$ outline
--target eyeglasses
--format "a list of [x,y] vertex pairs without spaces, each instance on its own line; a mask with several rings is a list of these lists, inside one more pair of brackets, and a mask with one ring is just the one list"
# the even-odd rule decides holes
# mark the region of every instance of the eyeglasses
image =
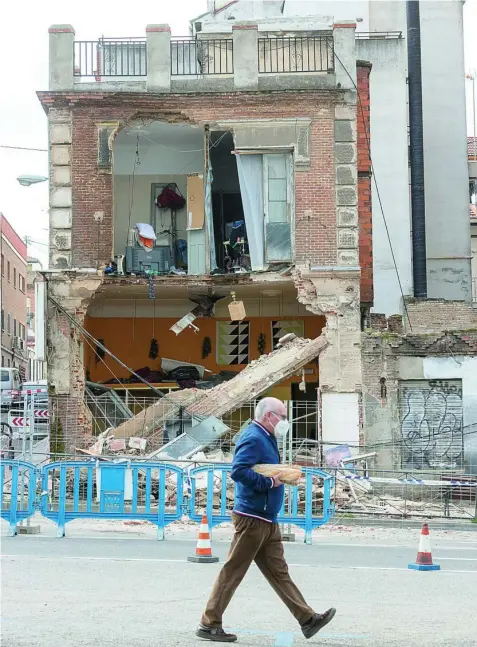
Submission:
[[287,415],[285,414],[278,414],[274,412],[269,412],[278,418],[280,420],[287,420]]

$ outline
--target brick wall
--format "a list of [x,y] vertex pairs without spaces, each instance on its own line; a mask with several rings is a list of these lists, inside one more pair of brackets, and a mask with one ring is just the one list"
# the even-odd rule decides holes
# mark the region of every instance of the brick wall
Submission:
[[477,329],[477,310],[464,301],[451,301],[436,299],[430,299],[422,300],[411,298],[406,298],[407,316],[405,319],[405,328],[406,332],[418,333],[425,333],[458,330]]
[[[67,105],[72,97],[76,101],[72,109],[72,175],[73,197],[72,266],[96,267],[99,262],[109,262],[112,252],[112,175],[99,172],[97,167],[98,123],[128,121],[141,116],[162,120],[206,124],[216,120],[308,117],[312,119],[310,134],[310,170],[295,173],[296,261],[308,261],[319,266],[336,264],[336,219],[334,161],[334,106],[338,96],[329,91],[298,92],[193,95],[141,96],[124,93],[111,95],[96,93],[81,95],[77,92],[72,96],[46,93],[41,96],[44,105]],[[102,224],[94,222],[94,212],[104,212]]]
[[371,64],[363,62],[358,62],[357,69],[357,83],[360,101],[357,108],[358,176],[358,210],[359,232],[359,259],[361,270],[361,303],[372,305],[374,297],[373,282],[372,226],[371,179],[371,161],[369,153],[370,129],[370,82]]

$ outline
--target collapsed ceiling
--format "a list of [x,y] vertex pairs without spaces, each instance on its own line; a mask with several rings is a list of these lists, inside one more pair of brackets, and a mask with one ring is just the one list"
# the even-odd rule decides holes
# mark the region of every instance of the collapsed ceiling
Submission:
[[252,362],[232,379],[208,390],[188,389],[177,391],[159,400],[134,417],[119,425],[114,431],[115,438],[126,438],[139,435],[146,437],[157,436],[164,424],[179,417],[181,411],[198,418],[219,417],[238,408],[255,399],[270,388],[296,373],[303,367],[318,357],[328,344],[324,336],[320,336],[314,339],[308,339],[286,336],[276,350]]

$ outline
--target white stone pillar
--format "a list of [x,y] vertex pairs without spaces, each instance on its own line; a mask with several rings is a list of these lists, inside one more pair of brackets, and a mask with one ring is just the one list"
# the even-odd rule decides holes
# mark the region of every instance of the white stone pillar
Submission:
[[341,85],[341,88],[355,90],[355,86],[357,81],[356,74],[356,52],[355,39],[356,23],[349,21],[343,21],[333,26],[333,32],[335,59],[335,69],[336,83]]
[[258,90],[258,28],[257,24],[250,22],[237,22],[232,26],[233,42],[234,80],[234,90]]
[[151,24],[146,26],[147,46],[147,92],[168,93],[171,89],[171,30],[169,25],[165,24]]
[[74,43],[75,31],[71,25],[52,25],[49,29],[49,90],[69,90],[73,89],[74,81]]

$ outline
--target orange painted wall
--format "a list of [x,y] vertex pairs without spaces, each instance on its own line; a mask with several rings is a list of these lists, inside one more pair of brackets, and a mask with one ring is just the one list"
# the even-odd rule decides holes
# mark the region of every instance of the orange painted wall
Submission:
[[[215,373],[223,370],[240,371],[244,366],[217,365],[216,360],[216,319],[205,318],[195,321],[201,331],[196,334],[190,329],[185,330],[177,336],[169,329],[177,319],[161,318],[96,318],[86,317],[85,327],[97,339],[103,339],[107,348],[128,366],[135,370],[147,366],[154,370],[160,369],[162,356],[172,359],[204,365],[207,369]],[[107,355],[103,358],[106,365],[101,361],[96,362],[94,351],[85,341],[85,367],[89,372],[90,379],[94,382],[103,382],[113,378],[113,374],[120,378],[128,377],[128,372]],[[271,352],[271,320],[290,320],[294,317],[285,317],[264,317],[250,318],[250,360],[259,358],[258,343],[258,335],[263,332],[265,336],[265,353]],[[318,336],[325,324],[325,318],[320,316],[295,317],[304,321],[305,337],[314,338]],[[206,359],[202,359],[202,343],[205,336],[211,337],[212,351]],[[148,357],[151,340],[155,336],[159,346],[159,355],[154,361]],[[306,375],[307,381],[318,382],[318,366],[311,364],[315,371],[314,375]],[[297,376],[290,381],[301,381]]]

